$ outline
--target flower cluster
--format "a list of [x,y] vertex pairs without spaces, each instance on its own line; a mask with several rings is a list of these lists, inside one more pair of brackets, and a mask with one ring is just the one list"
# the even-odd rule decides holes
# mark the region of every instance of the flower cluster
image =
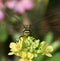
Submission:
[[20,57],[19,61],[32,61],[33,59],[34,58],[38,56],[38,54],[45,55],[49,57],[53,57],[52,56],[50,53],[53,51],[53,47],[49,45],[48,44],[48,43],[44,41],[42,42],[39,41],[41,40],[37,40],[33,37],[29,36],[27,37],[21,37],[16,43],[12,42],[11,41],[9,48],[10,46],[10,50],[11,52],[7,55],[13,55],[13,54]]
[[32,0],[6,0],[4,3],[3,0],[0,0],[0,20],[3,20],[5,15],[4,11],[4,7],[6,10],[6,8],[10,8],[9,9],[14,11],[16,13],[22,14],[26,12],[26,10],[31,10],[32,9],[34,5]]
[[33,7],[33,5],[32,0],[9,0],[6,2],[6,6],[10,9],[11,9],[15,12],[19,13],[23,13],[27,10],[31,10]]

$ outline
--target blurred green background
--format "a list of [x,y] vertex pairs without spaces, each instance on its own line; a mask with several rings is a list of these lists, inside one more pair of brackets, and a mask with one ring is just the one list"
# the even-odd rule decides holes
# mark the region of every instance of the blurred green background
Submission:
[[[45,56],[40,56],[35,59],[32,60],[35,61],[60,61],[60,0],[34,0],[35,4],[35,5],[34,9],[28,12],[27,11],[27,15],[29,19],[31,22],[31,29],[32,35],[36,38],[38,38],[42,41],[46,41],[54,47],[54,50],[53,54],[52,52],[53,56],[52,58],[49,58]],[[22,22],[22,18],[23,18],[21,15],[15,14],[11,11],[8,9],[6,9],[6,13],[8,13],[7,16],[7,17],[4,21],[0,22],[0,61],[17,61],[18,57],[14,56],[8,56],[9,48],[9,46],[10,42],[14,41],[14,42],[21,36],[23,28]]]

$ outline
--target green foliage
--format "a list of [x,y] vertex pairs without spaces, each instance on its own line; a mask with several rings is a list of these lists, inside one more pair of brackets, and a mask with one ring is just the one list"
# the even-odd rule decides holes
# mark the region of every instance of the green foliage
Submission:
[[60,39],[56,40],[56,41],[52,43],[53,48],[54,46],[54,51],[55,51],[60,48]]
[[21,21],[22,21],[22,16],[16,15],[14,15],[10,18],[12,19],[8,19],[11,23],[15,23]]
[[60,61],[60,53],[56,53],[55,51],[60,48],[60,39],[57,40],[52,43],[51,43],[53,39],[53,33],[52,32],[48,32],[44,38],[44,41],[46,41],[53,46],[55,54],[54,54],[52,58],[48,58],[48,59],[44,56],[38,56],[38,57],[33,60],[35,61]]
[[32,60],[35,61],[44,61],[45,56],[40,55],[34,59]]
[[44,40],[44,41],[48,41],[46,42],[51,43],[53,39],[53,33],[51,32],[49,32],[45,35]]
[[6,61],[5,57],[0,57],[0,61]]
[[0,42],[6,41],[8,34],[7,35],[6,23],[5,22],[1,22],[0,25]]
[[55,53],[52,58],[50,58],[47,60],[45,61],[60,61],[60,51],[59,53]]

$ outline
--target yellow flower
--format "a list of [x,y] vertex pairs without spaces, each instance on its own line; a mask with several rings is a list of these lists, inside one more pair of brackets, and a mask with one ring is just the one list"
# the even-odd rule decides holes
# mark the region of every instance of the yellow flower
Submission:
[[20,57],[25,58],[26,58],[27,54],[27,53],[23,51],[21,52],[20,53]]
[[13,52],[9,52],[8,55],[13,55],[15,53]]
[[34,58],[34,54],[29,52],[27,54],[28,59],[33,59]]
[[24,42],[19,40],[17,43],[11,42],[9,46],[10,47],[10,51],[12,51],[7,55],[13,55],[14,54],[18,56],[19,56],[19,51],[23,50],[22,49],[22,42]]
[[23,37],[19,37],[21,38],[18,40],[23,41],[24,40]]
[[9,55],[13,55],[15,51],[16,52],[17,51],[16,47],[16,43],[12,42],[11,42],[9,46],[11,50],[11,52],[7,54]]
[[46,54],[45,55],[49,57],[53,57],[52,56],[49,52],[53,52],[53,47],[51,46],[47,46],[45,52],[46,50]]
[[27,61],[23,58],[22,58],[20,59],[18,60],[20,61]]
[[22,43],[24,42],[19,40],[16,45],[17,50],[20,50],[18,51],[22,50]]
[[40,49],[40,53],[42,53],[42,55],[45,55],[49,57],[51,57],[53,56],[49,53],[53,51],[53,47],[52,46],[48,46],[48,45],[44,40],[41,44]]
[[26,58],[22,58],[18,61],[33,61]]
[[11,51],[17,51],[16,47],[16,43],[12,42],[11,42],[9,46],[11,49]]
[[[10,50],[11,52],[8,55],[13,55],[13,54],[20,57],[19,61],[32,61],[34,57],[34,58],[38,56],[38,54],[40,54],[41,53],[42,55],[45,55],[49,57],[52,57],[52,55],[50,54],[53,51],[53,47],[52,46],[48,45],[48,43],[45,42],[44,40],[43,42],[39,43],[39,40],[35,40],[35,38],[28,36],[28,37],[25,37],[25,36],[20,38],[20,39],[18,40],[18,42],[14,43],[14,42],[11,42],[9,46],[10,47]],[[34,40],[35,40],[35,41]]]

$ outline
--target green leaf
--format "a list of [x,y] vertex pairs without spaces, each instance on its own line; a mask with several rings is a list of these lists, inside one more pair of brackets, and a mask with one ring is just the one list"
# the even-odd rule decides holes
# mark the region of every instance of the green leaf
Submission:
[[40,55],[39,56],[33,59],[33,61],[44,61],[44,56]]
[[54,49],[55,52],[59,47],[60,49],[60,40],[56,40],[56,41],[52,43],[52,45]]
[[0,25],[0,42],[2,42],[6,41],[6,40],[8,36],[6,27],[6,23],[5,22],[1,22]]
[[53,38],[53,33],[52,32],[48,32],[44,38],[44,41],[46,41],[50,44],[52,42]]
[[55,53],[52,58],[47,58],[49,59],[45,61],[60,61],[60,53]]

